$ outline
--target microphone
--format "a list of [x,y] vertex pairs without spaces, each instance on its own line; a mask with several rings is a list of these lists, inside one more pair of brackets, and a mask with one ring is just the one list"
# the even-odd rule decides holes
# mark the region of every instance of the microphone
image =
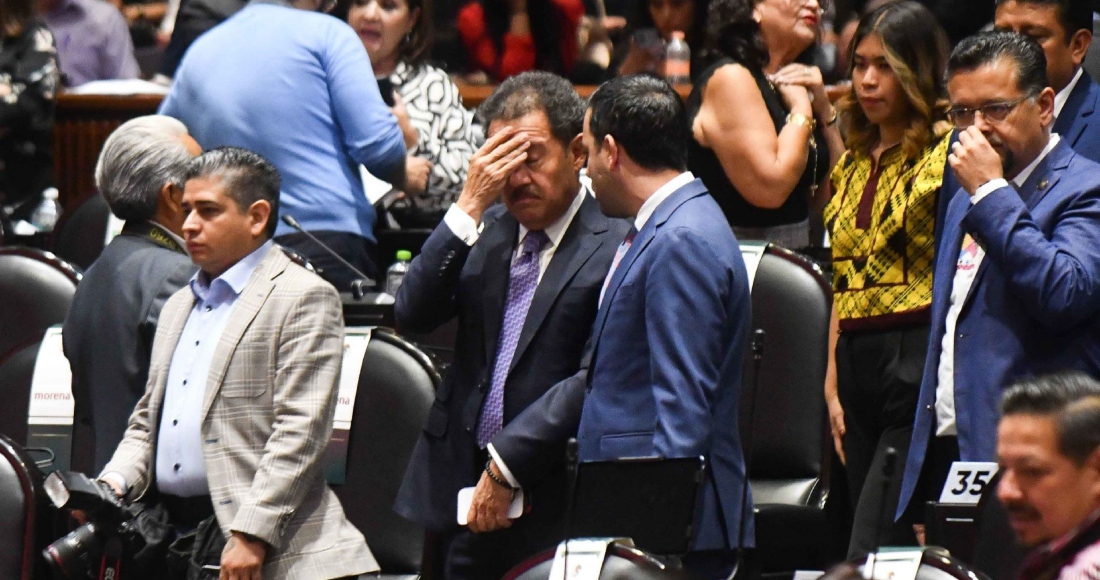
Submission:
[[748,413],[748,430],[743,445],[745,451],[745,479],[743,483],[741,498],[739,532],[735,563],[727,580],[734,580],[738,575],[744,563],[745,550],[744,545],[744,537],[746,533],[747,519],[746,511],[748,507],[749,478],[753,461],[753,446],[756,402],[759,389],[761,364],[763,357],[766,334],[763,329],[757,328],[753,332],[750,342],[750,346],[753,357],[753,378],[750,402]]
[[570,437],[566,444],[567,490],[567,508],[565,522],[565,528],[563,552],[563,567],[565,577],[568,577],[568,563],[569,541],[571,537],[572,529],[571,530],[574,508],[577,468],[579,452],[578,451],[578,443],[576,437]]
[[322,248],[325,252],[334,257],[343,265],[357,275],[360,279],[353,281],[351,285],[351,292],[357,300],[363,297],[367,288],[372,288],[377,284],[374,280],[348,262],[335,251],[312,234],[304,229],[298,221],[292,216],[288,214],[284,214],[281,218],[284,223],[300,232],[316,244]]
[[872,560],[867,579],[874,580],[874,569],[877,562],[877,554],[882,544],[882,535],[884,527],[884,521],[887,515],[886,511],[888,494],[894,479],[897,457],[897,450],[893,447],[888,447],[885,452],[882,470],[883,479],[882,484],[882,494],[879,499],[878,512],[874,537],[874,546],[871,554]]

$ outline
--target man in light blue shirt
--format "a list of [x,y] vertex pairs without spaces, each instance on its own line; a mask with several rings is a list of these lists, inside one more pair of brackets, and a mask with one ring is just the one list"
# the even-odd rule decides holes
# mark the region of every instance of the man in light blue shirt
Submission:
[[[399,187],[405,182],[405,140],[396,120],[383,102],[368,57],[357,35],[345,22],[316,12],[326,0],[257,0],[197,40],[187,52],[160,112],[183,120],[203,149],[234,145],[254,151],[271,161],[282,175],[281,203],[283,215],[290,215],[368,276],[378,274],[370,255],[374,242],[374,210],[364,193],[357,167],[361,163],[374,175]],[[334,260],[316,244],[280,222],[277,241],[302,253],[341,291],[347,291],[357,275]]]
[[220,554],[221,578],[268,578],[286,580],[324,580],[352,577],[379,569],[360,532],[346,518],[339,501],[322,477],[321,460],[331,435],[342,357],[343,330],[339,297],[332,286],[293,262],[272,241],[279,204],[279,174],[271,164],[254,153],[237,148],[219,148],[203,154],[190,163],[182,203],[186,218],[182,227],[187,250],[200,272],[164,305],[153,345],[147,389],[130,419],[127,432],[101,477],[131,501],[160,501],[177,527],[192,528],[213,516],[226,545]]

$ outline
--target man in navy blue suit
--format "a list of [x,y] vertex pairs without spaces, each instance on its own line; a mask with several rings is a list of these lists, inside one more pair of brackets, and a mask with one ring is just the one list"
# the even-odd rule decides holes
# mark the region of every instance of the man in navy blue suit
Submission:
[[998,405],[1003,389],[1019,378],[1073,367],[1100,376],[1100,220],[1100,166],[1073,151],[1065,141],[1051,134],[1056,92],[1048,86],[1042,48],[1031,38],[1007,32],[990,32],[966,39],[955,49],[948,63],[949,118],[961,129],[948,160],[962,186],[950,195],[934,275],[930,340],[911,445],[906,464],[898,516],[914,518],[924,500],[937,498],[953,460],[993,461],[995,452]]
[[1100,161],[1100,106],[1100,86],[1081,66],[1092,40],[1093,14],[1092,3],[1079,0],[998,0],[994,21],[996,29],[1019,33],[1035,39],[1041,46],[1045,55],[1048,85],[1055,91],[1053,132],[1079,154],[1095,161]]
[[[396,317],[400,329],[424,333],[457,316],[456,358],[443,380],[412,457],[395,506],[397,512],[439,534],[441,578],[495,579],[529,556],[557,544],[564,532],[566,483],[564,439],[546,443],[547,467],[537,474],[521,470],[525,453],[496,452],[496,437],[502,428],[539,440],[518,415],[559,381],[577,373],[597,308],[598,297],[613,256],[629,225],[606,217],[577,176],[587,157],[580,138],[585,105],[568,81],[551,73],[533,72],[513,77],[502,83],[478,110],[487,122],[488,141],[471,159],[469,176],[460,197],[424,245],[396,296]],[[475,486],[474,503],[484,509],[470,512],[468,528],[457,524],[459,489]],[[519,518],[507,518],[507,507],[521,488],[529,510]]]
[[[1042,47],[1046,61],[1048,84],[1055,92],[1053,132],[1080,155],[1100,163],[1100,86],[1081,65],[1092,42],[1093,10],[1090,2],[1078,0],[998,0],[994,24],[998,30],[1014,32],[1031,37]],[[953,193],[961,186],[949,167],[945,173],[938,205],[936,232],[942,232],[941,222]],[[937,249],[942,238],[937,235]]]
[[577,432],[580,461],[646,456],[679,457],[706,456],[708,468],[697,508],[691,552],[683,560],[685,567],[704,578],[724,578],[733,566],[736,547],[754,545],[751,502],[741,512],[745,470],[737,426],[741,376],[751,314],[748,278],[737,241],[703,183],[686,171],[688,124],[681,99],[666,82],[644,76],[629,76],[608,81],[591,96],[585,121],[584,142],[589,155],[588,170],[601,210],[608,216],[630,218],[633,226],[618,250],[604,286],[588,352],[586,369],[558,385],[522,414],[527,434],[508,427],[492,442],[500,454],[524,457],[508,465],[514,473],[539,473],[553,453],[533,440],[562,441]]

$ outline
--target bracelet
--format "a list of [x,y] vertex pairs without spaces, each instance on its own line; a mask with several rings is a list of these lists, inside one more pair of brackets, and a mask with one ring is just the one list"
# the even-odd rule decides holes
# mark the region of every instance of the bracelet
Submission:
[[786,118],[786,124],[790,124],[803,126],[809,129],[812,133],[816,126],[816,122],[813,118],[797,113],[789,113]]
[[826,127],[834,125],[838,119],[838,112],[835,106],[830,106],[830,113],[831,111],[830,117],[826,120],[824,124]]
[[491,469],[492,460],[491,459],[487,461],[485,467],[485,471],[488,475],[491,480],[498,485],[513,492],[520,488],[513,487],[506,481],[497,476]]

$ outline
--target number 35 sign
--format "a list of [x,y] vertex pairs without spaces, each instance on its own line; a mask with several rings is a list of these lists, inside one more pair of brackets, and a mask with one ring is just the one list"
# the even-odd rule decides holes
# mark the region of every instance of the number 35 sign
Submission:
[[976,505],[998,469],[998,465],[993,462],[970,462],[956,461],[952,466],[939,499],[939,503]]

